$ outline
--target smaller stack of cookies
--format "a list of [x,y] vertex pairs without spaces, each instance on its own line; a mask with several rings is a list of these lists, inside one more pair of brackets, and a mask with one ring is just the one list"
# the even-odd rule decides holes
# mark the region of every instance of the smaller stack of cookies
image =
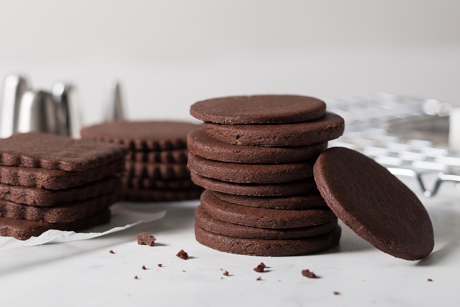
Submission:
[[10,138],[0,140],[0,236],[10,236],[22,240],[39,235],[49,229],[68,230],[75,231],[101,224],[108,223],[110,219],[110,206],[123,198],[120,191],[122,185],[120,175],[124,170],[124,160],[127,150],[124,146],[115,144],[104,144],[87,140],[75,140],[68,137],[42,133],[13,134]]
[[309,97],[289,95],[260,95],[217,98],[198,102],[191,106],[191,115],[205,122],[204,128],[191,132],[188,136],[189,159],[188,163],[193,181],[206,189],[201,198],[201,204],[195,211],[195,233],[197,241],[204,245],[220,251],[240,254],[264,256],[289,256],[316,253],[337,245],[341,234],[336,217],[328,207],[318,191],[313,176],[313,166],[317,158],[327,147],[327,142],[340,136],[344,129],[344,121],[340,116],[327,112],[324,101]]
[[108,122],[88,127],[81,130],[82,139],[89,139],[104,142],[125,144],[130,149],[126,159],[126,172],[123,177],[125,200],[133,201],[146,202],[178,201],[198,198],[203,189],[194,184],[190,178],[190,172],[187,167],[188,152],[186,146],[186,138],[188,133],[200,126],[194,124],[174,121],[118,121],[114,122]]

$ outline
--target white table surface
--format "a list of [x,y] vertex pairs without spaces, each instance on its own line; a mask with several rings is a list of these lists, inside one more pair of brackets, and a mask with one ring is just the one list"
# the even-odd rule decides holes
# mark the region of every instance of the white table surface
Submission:
[[[460,211],[459,192],[451,185],[446,185],[434,199],[422,199],[431,216],[435,231],[435,248],[432,254],[422,261],[408,261],[395,258],[376,249],[356,235],[344,225],[340,246],[320,254],[294,257],[259,257],[227,254],[204,247],[195,241],[193,229],[194,221],[193,212],[199,201],[152,204],[145,204],[153,211],[168,210],[163,219],[146,224],[142,224],[118,233],[91,240],[31,247],[23,247],[0,252],[0,306],[7,306],[362,306],[458,306],[460,299],[457,282],[460,269]],[[158,237],[154,247],[138,245],[134,236],[145,231]],[[262,261],[269,267],[266,273],[256,273],[252,269]],[[301,275],[302,269],[310,269],[321,278],[309,279]],[[191,257],[186,261],[175,256],[183,248]],[[223,276],[221,269],[229,271],[230,276]],[[144,264],[148,270],[140,269]]]

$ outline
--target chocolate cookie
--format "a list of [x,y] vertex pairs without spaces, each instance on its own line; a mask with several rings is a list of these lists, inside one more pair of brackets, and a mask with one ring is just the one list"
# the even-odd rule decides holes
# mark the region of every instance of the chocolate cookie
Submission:
[[291,181],[302,180],[313,176],[313,167],[315,160],[286,164],[239,164],[214,161],[201,158],[190,153],[187,166],[192,171],[204,177],[227,182],[263,184],[274,183],[293,182]]
[[223,124],[280,124],[300,122],[318,118],[324,116],[326,109],[326,104],[322,101],[315,98],[295,95],[256,95],[254,96],[235,96],[210,99],[198,102],[192,105],[190,109],[190,114],[196,118],[208,122]]
[[50,223],[34,221],[11,219],[0,217],[0,236],[6,236],[13,237],[20,240],[26,240],[33,236],[38,236],[44,232],[51,229],[70,231],[77,231],[103,224],[109,223],[110,219],[110,212],[108,208],[94,215],[68,223]]
[[253,146],[277,146],[281,147],[292,146],[304,146],[318,143],[322,143],[337,138],[342,135],[344,128],[344,119],[338,115],[331,113],[327,113],[324,117],[311,121],[292,124],[264,125],[224,125],[208,123],[203,124],[205,131],[208,136],[222,142],[236,145]]
[[200,199],[202,208],[206,213],[212,217],[225,222],[252,227],[274,229],[298,228],[324,224],[338,220],[329,208],[321,209],[297,210],[279,210],[273,209],[255,208],[233,204],[224,201],[215,196],[211,191],[205,190],[202,194]]
[[178,164],[176,163],[186,164],[187,162],[188,153],[187,149],[175,149],[177,150],[155,151],[130,151],[126,157],[126,160],[131,161],[150,163],[173,163]]
[[218,234],[233,237],[253,239],[257,239],[272,240],[276,239],[280,240],[289,239],[296,239],[316,236],[325,234],[334,230],[337,226],[337,220],[325,224],[301,228],[283,229],[266,229],[251,227],[228,223],[214,218],[207,214],[202,208],[202,206],[198,206],[195,211],[195,220],[197,226],[207,231]]
[[331,209],[344,223],[360,236],[382,251],[399,258],[410,260],[422,259],[430,254],[434,246],[433,229],[430,218],[426,210],[415,194],[385,168],[380,165],[373,160],[355,151],[345,148],[335,147],[327,150],[320,155],[314,167],[314,175],[320,192]]
[[327,148],[328,142],[315,144],[308,146],[286,147],[271,147],[249,146],[239,146],[217,141],[207,136],[203,129],[201,129],[190,132],[187,138],[187,144],[188,150],[193,154],[211,160],[226,162],[253,164],[291,163],[309,160],[315,158],[323,151]]
[[127,121],[117,121],[113,122],[108,122],[88,127],[81,130],[81,134],[82,138],[106,142],[119,143],[126,145],[132,150],[143,151],[156,151],[181,149],[186,148],[186,138],[188,133],[193,130],[200,128],[200,125],[183,122],[173,121],[139,121],[135,122]]
[[53,170],[76,171],[83,171],[101,166],[124,158],[128,151],[126,147],[116,144],[106,144],[89,140],[78,140],[63,136],[43,133],[32,132],[21,134],[15,134],[6,139],[0,139],[0,165],[11,166],[18,166],[34,168],[43,168]]
[[273,184],[241,184],[225,182],[203,177],[191,171],[191,178],[194,183],[206,189],[231,194],[251,196],[280,196],[299,195],[314,191],[317,189],[313,179],[309,179],[285,183]]
[[126,176],[131,177],[148,178],[162,180],[166,180],[185,179],[190,178],[190,172],[185,164],[176,164],[154,163],[150,163],[136,162],[126,161]]
[[116,202],[121,201],[122,197],[121,194],[107,194],[89,200],[52,207],[36,207],[0,200],[0,217],[12,219],[35,221],[53,223],[72,222],[95,214],[107,208]]
[[239,205],[260,208],[284,210],[302,210],[313,209],[328,208],[320,193],[317,191],[302,195],[279,197],[255,197],[240,195],[235,195],[212,191],[214,195],[224,201]]
[[145,189],[176,190],[189,189],[197,186],[189,179],[191,178],[186,179],[176,180],[160,180],[148,178],[130,177],[124,177],[123,180],[125,186],[129,188],[138,189]]
[[288,256],[303,255],[321,252],[326,250],[334,246],[338,245],[341,234],[340,225],[333,231],[323,235],[300,239],[278,240],[249,239],[226,236],[207,231],[195,225],[195,236],[197,241],[203,245],[224,252],[247,255],[258,256]]
[[124,194],[125,196],[125,201],[151,202],[161,202],[180,201],[187,200],[198,199],[203,191],[203,189],[199,187],[195,188],[187,189],[176,191],[178,190],[146,190],[126,189]]
[[112,177],[93,183],[63,190],[47,190],[38,188],[4,185],[6,184],[0,184],[0,200],[5,200],[21,204],[25,204],[33,206],[55,206],[92,199],[98,196],[120,191],[122,187],[121,179],[117,177]]
[[0,183],[17,186],[43,188],[53,190],[60,190],[78,186],[97,181],[120,174],[125,171],[124,159],[119,159],[119,160],[105,165],[79,172],[69,172],[61,170],[52,170],[41,168],[34,168],[10,166],[0,166]]

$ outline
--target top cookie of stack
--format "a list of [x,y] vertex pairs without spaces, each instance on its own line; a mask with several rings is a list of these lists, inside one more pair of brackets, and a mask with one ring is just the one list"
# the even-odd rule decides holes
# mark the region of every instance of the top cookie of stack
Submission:
[[[327,142],[340,136],[344,129],[344,121],[339,115],[326,112],[326,103],[315,98],[291,95],[260,95],[217,98],[198,102],[191,106],[191,115],[205,121],[203,129],[191,132],[186,142],[190,153],[188,165],[194,182],[209,190],[202,194],[202,201],[196,212],[196,237],[200,243],[219,250],[233,253],[268,256],[281,256],[305,254],[321,251],[338,243],[340,232],[336,218],[328,208],[318,192],[313,177],[313,166],[317,157],[327,148]],[[297,223],[300,215],[302,222]]]

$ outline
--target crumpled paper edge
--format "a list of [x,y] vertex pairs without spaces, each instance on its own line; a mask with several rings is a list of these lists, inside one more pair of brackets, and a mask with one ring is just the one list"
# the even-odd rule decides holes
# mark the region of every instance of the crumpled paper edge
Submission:
[[121,231],[142,223],[146,223],[161,219],[166,215],[166,210],[159,211],[153,207],[145,204],[139,204],[123,202],[116,204],[111,207],[112,216],[109,224],[102,225],[91,228],[87,230],[88,232],[61,231],[59,230],[49,230],[36,237],[32,237],[27,240],[20,240],[10,237],[0,237],[0,251],[14,248],[35,246],[53,243],[60,243],[84,240],[95,238]]

